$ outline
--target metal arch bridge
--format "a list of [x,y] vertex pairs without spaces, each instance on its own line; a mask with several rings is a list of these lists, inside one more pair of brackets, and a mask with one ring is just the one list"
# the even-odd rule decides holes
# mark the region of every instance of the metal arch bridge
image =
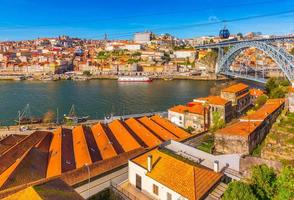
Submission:
[[[218,54],[218,60],[216,68],[216,74],[221,74],[233,77],[241,78],[259,82],[264,83],[266,82],[266,79],[255,76],[255,77],[242,74],[230,71],[230,67],[237,55],[239,55],[242,50],[252,47],[259,49],[265,53],[275,61],[278,66],[283,72],[289,81],[294,81],[294,56],[290,55],[287,51],[280,47],[274,45],[271,43],[282,42],[294,42],[294,36],[289,37],[277,37],[266,39],[251,40],[237,41],[232,41],[213,44],[204,45],[200,46],[196,46],[196,49],[204,49],[217,48],[219,49]],[[223,54],[223,47],[227,47],[229,46],[231,47],[226,54]]]

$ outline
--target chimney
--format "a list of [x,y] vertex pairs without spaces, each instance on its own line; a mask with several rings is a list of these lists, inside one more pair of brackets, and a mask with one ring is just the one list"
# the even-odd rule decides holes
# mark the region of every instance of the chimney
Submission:
[[147,162],[147,171],[150,172],[151,172],[152,168],[152,155],[148,155]]
[[213,164],[214,168],[214,172],[217,172],[218,174],[219,170],[219,161],[214,161],[214,166]]

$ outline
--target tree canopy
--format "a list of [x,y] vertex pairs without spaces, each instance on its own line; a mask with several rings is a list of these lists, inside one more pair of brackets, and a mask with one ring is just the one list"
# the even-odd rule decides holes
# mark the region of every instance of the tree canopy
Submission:
[[226,200],[246,200],[256,199],[261,200],[294,200],[294,166],[285,166],[279,174],[275,173],[274,169],[267,166],[263,164],[264,165],[259,165],[252,168],[252,174],[250,179],[248,182],[236,181],[230,183],[227,189],[224,194],[223,199]]
[[267,92],[270,98],[284,98],[286,93],[287,93],[289,84],[288,80],[281,78],[270,78],[267,82],[265,86]]
[[231,182],[228,187],[224,194],[224,195],[222,199],[225,200],[257,200],[257,197],[254,195],[252,190],[250,186],[246,183],[239,181],[233,181],[235,182]]

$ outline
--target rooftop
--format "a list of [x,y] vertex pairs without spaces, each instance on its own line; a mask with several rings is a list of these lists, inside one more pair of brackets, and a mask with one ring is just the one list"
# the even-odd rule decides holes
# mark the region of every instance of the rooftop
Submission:
[[[151,148],[171,139],[180,140],[189,137],[190,134],[177,127],[167,120],[157,115],[152,117],[130,118],[125,121],[115,120],[108,124],[99,123],[92,126],[78,126],[73,129],[58,128],[53,132],[47,132],[37,131],[24,138],[20,137],[21,140],[16,144],[14,140],[8,149],[0,155],[0,190],[5,189],[39,180],[43,178],[48,178],[61,175],[66,172],[81,168],[87,164],[90,165],[99,162],[104,162],[108,159],[118,157],[125,153],[144,148]],[[0,141],[0,144],[8,144],[6,140],[11,140],[11,137]]]
[[241,83],[237,83],[239,84],[235,84],[226,88],[222,89],[222,92],[235,93],[242,91],[249,88],[249,86],[245,84]]
[[229,104],[229,101],[224,99],[219,96],[210,96],[206,97],[200,98],[193,100],[197,102],[198,101],[204,101],[210,104],[217,105],[223,105],[223,106],[227,104],[228,102]]
[[261,89],[253,88],[252,87],[249,91],[251,96],[258,96],[256,97],[263,95],[264,93]]
[[159,149],[154,149],[136,158],[132,159],[133,162],[146,169],[147,169],[147,157],[152,154],[153,164],[151,172],[147,172],[146,175],[188,199],[191,200],[201,199],[215,184],[217,184],[223,175],[223,174],[215,172],[205,167],[198,165],[193,165],[187,162],[177,159],[173,156],[167,154],[158,150]]
[[176,106],[169,109],[171,111],[179,113],[186,113],[186,112],[202,115],[204,115],[204,106],[201,104],[196,104],[192,106],[188,106],[180,105]]
[[256,128],[271,114],[277,110],[278,108],[284,104],[284,99],[270,99],[259,109],[252,114],[242,117],[239,122],[234,123],[224,128],[217,131],[216,134],[227,135],[232,135],[236,136],[247,137],[252,133],[253,133]]

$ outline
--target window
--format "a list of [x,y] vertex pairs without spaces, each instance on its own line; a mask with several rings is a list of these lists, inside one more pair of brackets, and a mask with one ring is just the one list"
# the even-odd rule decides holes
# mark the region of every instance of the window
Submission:
[[157,185],[153,184],[153,193],[156,195],[160,194],[159,193],[159,189]]
[[137,174],[136,175],[136,188],[140,190],[142,189],[142,177]]
[[168,191],[167,193],[167,200],[172,200],[172,193],[171,195]]

